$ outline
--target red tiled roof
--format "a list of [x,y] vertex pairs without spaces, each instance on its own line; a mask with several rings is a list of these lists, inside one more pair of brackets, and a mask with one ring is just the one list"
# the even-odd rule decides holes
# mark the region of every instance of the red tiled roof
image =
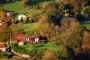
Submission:
[[8,18],[3,21],[7,23],[11,22],[11,20],[12,19]]
[[6,48],[7,47],[6,44],[0,44],[0,48]]
[[28,38],[37,38],[41,37],[37,35],[35,36],[27,36],[23,34],[17,34],[15,36],[14,34],[14,38],[17,40],[22,41],[27,37]]
[[25,39],[25,35],[23,34],[18,34],[14,35],[14,38],[20,41],[23,41]]
[[28,36],[28,38],[40,38],[40,36]]

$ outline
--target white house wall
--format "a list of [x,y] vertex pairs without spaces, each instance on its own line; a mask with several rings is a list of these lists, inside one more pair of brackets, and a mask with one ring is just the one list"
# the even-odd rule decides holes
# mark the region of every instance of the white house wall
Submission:
[[1,51],[5,52],[6,50],[6,48],[0,48],[0,52]]

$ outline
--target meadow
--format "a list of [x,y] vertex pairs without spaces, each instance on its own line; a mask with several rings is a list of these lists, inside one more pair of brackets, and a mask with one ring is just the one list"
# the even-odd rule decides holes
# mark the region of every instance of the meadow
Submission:
[[33,23],[23,24],[19,23],[21,24],[18,24],[14,27],[18,27],[22,29],[26,32],[32,31],[34,29],[38,26],[38,23]]
[[[9,11],[13,11],[17,13],[23,13],[27,14],[30,13],[28,14],[37,13],[42,13],[43,11],[43,9],[34,9],[23,7],[22,3],[20,2],[22,1],[19,1],[15,2],[9,3],[1,5],[0,4],[0,9],[5,9]],[[57,1],[55,0],[35,0],[31,3],[28,4],[31,6],[38,6],[42,7],[43,3],[50,1]]]
[[86,27],[89,32],[90,32],[90,22],[80,22],[81,25]]
[[[52,44],[46,43],[48,44],[35,44],[34,47],[36,49],[46,49],[44,50],[48,49],[51,49],[55,51],[59,51],[60,50],[60,46],[58,45]],[[29,45],[24,45],[20,47],[23,49],[31,50],[33,48]]]
[[13,11],[17,13],[27,13],[25,14],[30,13],[40,13],[44,10],[40,9],[37,10],[33,9],[28,9],[23,7],[21,3],[22,2],[11,2],[13,3],[8,3],[0,6],[0,9],[5,9],[9,11]]
[[[24,29],[25,32],[27,32],[31,31],[37,27],[38,25],[38,23],[30,23],[26,24],[18,24],[16,25],[22,29]],[[90,22],[80,22],[81,25],[86,27],[89,32],[90,30]]]

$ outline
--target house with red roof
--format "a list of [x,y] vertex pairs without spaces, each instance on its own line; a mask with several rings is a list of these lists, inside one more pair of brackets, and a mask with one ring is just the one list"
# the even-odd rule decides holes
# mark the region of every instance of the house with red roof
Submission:
[[1,51],[5,52],[7,48],[7,45],[5,44],[1,44],[0,42],[0,51]]
[[45,42],[45,40],[41,39],[41,36],[35,35],[31,35],[33,36],[28,36],[26,39],[26,41],[29,41],[31,43],[35,43],[44,44]]
[[45,42],[45,40],[42,40],[40,36],[37,35],[27,36],[23,34],[16,34],[15,36],[14,34],[14,39],[19,42],[18,45],[24,45],[24,43],[37,43],[44,44]]
[[18,45],[24,45],[25,35],[23,34],[16,34],[15,36],[14,34],[14,38],[18,43]]

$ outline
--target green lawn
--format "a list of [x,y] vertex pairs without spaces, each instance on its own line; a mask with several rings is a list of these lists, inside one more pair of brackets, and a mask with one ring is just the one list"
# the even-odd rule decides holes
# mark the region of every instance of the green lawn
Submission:
[[[61,48],[60,47],[59,45],[49,44],[35,44],[35,48],[38,49],[51,49],[57,51]],[[32,49],[30,45],[25,45],[21,46],[21,48],[31,50]]]
[[60,50],[60,46],[59,45],[51,44],[35,44],[35,48],[47,49],[51,49],[56,51],[59,50]]
[[14,3],[10,3],[0,6],[0,9],[5,9],[11,11],[15,11],[17,13],[40,13],[44,10],[40,9],[37,10],[33,9],[28,9],[24,8],[20,2],[12,2]]
[[[23,7],[21,3],[21,1],[17,1],[17,2],[8,3],[3,5],[0,5],[0,9],[5,9],[11,11],[15,11],[17,13],[31,13],[29,14],[36,13],[40,13],[44,10],[42,9],[36,9],[38,10],[34,9],[28,9]],[[35,5],[42,7],[42,6],[45,2],[54,1],[54,2],[58,0],[35,0],[32,2],[28,4],[31,6],[37,6]]]
[[90,22],[80,22],[80,24],[84,26],[90,31]]
[[16,26],[20,27],[22,30],[23,28],[25,32],[31,31],[38,26],[38,23],[34,23],[22,24],[21,23],[16,25]]

